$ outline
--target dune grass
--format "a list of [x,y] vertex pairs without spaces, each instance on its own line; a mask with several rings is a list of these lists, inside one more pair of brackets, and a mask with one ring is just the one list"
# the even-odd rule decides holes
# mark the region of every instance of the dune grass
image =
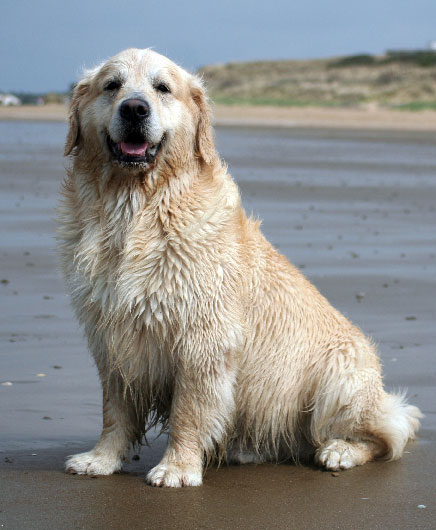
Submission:
[[236,97],[216,96],[212,98],[213,103],[217,104],[230,105],[253,106],[293,107],[339,107],[354,106],[348,102],[339,101],[331,102],[311,100],[299,100],[283,98],[251,97]]
[[411,102],[410,102],[395,106],[394,108],[401,110],[413,111],[432,110],[436,110],[436,101],[413,101]]

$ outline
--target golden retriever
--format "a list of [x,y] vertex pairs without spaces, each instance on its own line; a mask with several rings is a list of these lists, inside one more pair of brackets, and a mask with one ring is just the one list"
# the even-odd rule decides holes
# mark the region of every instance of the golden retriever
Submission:
[[154,486],[200,486],[205,463],[216,457],[239,463],[294,459],[310,454],[319,465],[331,470],[346,469],[379,458],[399,459],[407,442],[419,427],[420,410],[406,403],[404,397],[384,392],[379,360],[371,342],[339,312],[298,271],[264,239],[257,222],[245,216],[238,189],[215,150],[208,103],[200,80],[153,50],[128,49],[87,73],[75,88],[71,103],[65,154],[73,157],[65,184],[60,214],[60,244],[63,269],[77,316],[83,326],[100,375],[103,391],[103,431],[93,450],[69,457],[65,467],[69,473],[105,475],[119,471],[132,443],[140,443],[149,427],[159,423],[169,431],[168,445],[161,462],[148,473],[147,481]]

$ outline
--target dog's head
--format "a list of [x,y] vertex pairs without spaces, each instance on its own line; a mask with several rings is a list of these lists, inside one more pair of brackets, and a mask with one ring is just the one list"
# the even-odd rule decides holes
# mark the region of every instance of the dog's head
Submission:
[[200,80],[187,72],[165,57],[151,50],[130,49],[120,53],[95,69],[88,71],[75,88],[70,106],[69,121],[70,126],[65,147],[65,155],[70,154],[75,147],[77,156],[83,152],[101,164],[115,165],[121,171],[145,172],[159,164],[160,158],[164,158],[171,167],[179,167],[191,159],[197,162],[208,164],[216,157],[210,122],[210,110]]

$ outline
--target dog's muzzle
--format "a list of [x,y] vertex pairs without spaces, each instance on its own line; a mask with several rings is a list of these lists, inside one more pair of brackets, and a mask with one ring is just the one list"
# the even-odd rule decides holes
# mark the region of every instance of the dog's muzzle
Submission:
[[114,142],[108,133],[107,142],[111,153],[116,160],[124,165],[139,165],[150,164],[154,162],[161,146],[162,140],[157,143],[150,142],[147,137],[147,122],[151,112],[149,104],[145,100],[138,98],[132,98],[124,101],[119,108],[119,115],[121,119],[122,129],[121,142]]

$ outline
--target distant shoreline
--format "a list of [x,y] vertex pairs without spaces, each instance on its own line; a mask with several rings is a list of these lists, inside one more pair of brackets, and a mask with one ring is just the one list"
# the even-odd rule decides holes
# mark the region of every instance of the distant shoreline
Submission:
[[67,117],[67,112],[68,110],[66,106],[62,104],[49,104],[45,105],[31,105],[9,106],[0,106],[0,121],[38,121],[42,122],[46,121],[61,122],[66,121]]
[[[217,104],[213,106],[214,124],[218,126],[253,126],[257,127],[266,126],[275,127],[308,128],[367,129],[384,130],[427,131],[436,131],[436,111],[426,110],[416,112],[408,111],[391,110],[374,107],[367,108],[295,107],[287,107],[228,105]],[[14,107],[0,107],[0,121],[16,121],[65,122],[67,118],[67,106],[60,104],[49,104],[42,106],[36,106],[26,105]]]

